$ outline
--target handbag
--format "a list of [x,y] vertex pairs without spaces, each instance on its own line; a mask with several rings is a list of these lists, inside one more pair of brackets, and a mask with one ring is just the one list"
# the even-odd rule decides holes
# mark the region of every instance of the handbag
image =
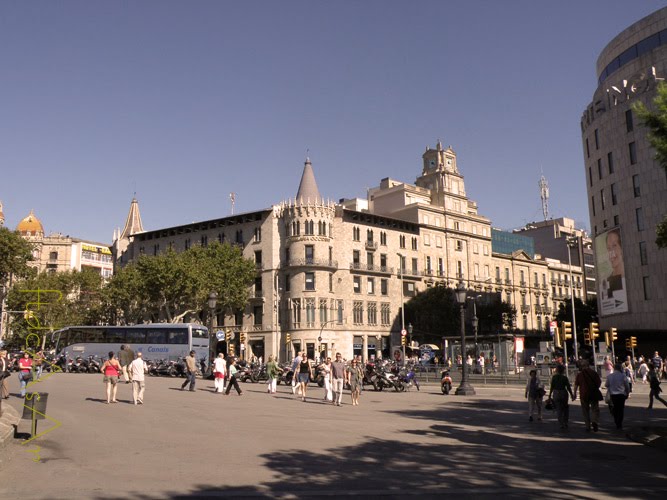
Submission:
[[539,387],[536,391],[535,394],[537,399],[539,399],[543,398],[546,393],[545,389],[543,387]]
[[21,372],[21,380],[25,382],[29,382],[32,381],[32,372],[28,372],[28,373]]
[[608,389],[604,397],[604,399],[605,403],[611,407],[613,406],[613,403],[611,398],[611,394],[609,390]]
[[545,409],[548,410],[554,410],[555,407],[554,404],[553,400],[550,396],[546,401],[545,405]]

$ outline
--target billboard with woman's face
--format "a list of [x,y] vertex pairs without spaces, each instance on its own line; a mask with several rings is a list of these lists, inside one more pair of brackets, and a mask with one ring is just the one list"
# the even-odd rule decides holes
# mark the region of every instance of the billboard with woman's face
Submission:
[[627,296],[621,233],[619,228],[615,228],[597,236],[595,240],[596,265],[598,280],[598,298],[600,305],[601,317],[628,311]]

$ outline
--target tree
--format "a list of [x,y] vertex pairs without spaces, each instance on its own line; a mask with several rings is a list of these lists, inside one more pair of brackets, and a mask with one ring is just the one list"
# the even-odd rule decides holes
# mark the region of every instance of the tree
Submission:
[[[17,231],[11,231],[4,227],[0,227],[0,294],[2,294],[2,286],[8,284],[10,277],[15,278],[23,278],[29,276],[31,272],[28,262],[33,261],[33,245],[22,237]],[[0,295],[0,299],[5,298]]]
[[[575,297],[574,302],[576,315],[575,316],[577,328],[577,332],[583,331],[583,328],[587,328],[590,323],[597,321],[597,298],[593,298],[585,303],[580,299]],[[572,322],[572,308],[571,301],[569,300],[560,303],[557,315],[554,319],[560,323],[562,321]]]
[[437,339],[438,343],[444,335],[457,335],[460,331],[460,317],[459,308],[452,289],[442,286],[435,286],[422,291],[405,304],[405,324],[412,323],[416,337],[421,337],[425,340],[433,341]]
[[217,242],[205,247],[195,246],[181,253],[171,250],[157,256],[144,255],[114,275],[105,291],[109,313],[115,322],[130,323],[165,320],[172,323],[181,321],[188,315],[196,315],[204,322],[203,311],[207,311],[206,303],[209,293],[214,291],[218,294],[217,307],[219,311],[229,311],[245,307],[248,299],[248,289],[257,274],[254,261],[243,258],[242,251],[237,247]]
[[[634,107],[642,123],[649,129],[648,138],[651,145],[655,150],[655,158],[667,173],[667,85],[660,81],[657,87],[657,92],[653,103],[655,107],[655,111],[650,111],[643,102],[637,102]],[[656,243],[659,248],[667,248],[667,214],[663,214],[663,220],[658,225],[656,229]]]

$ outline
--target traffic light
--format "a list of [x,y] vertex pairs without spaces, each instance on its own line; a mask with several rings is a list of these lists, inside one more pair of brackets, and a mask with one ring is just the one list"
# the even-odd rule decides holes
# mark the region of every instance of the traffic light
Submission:
[[229,344],[228,347],[228,355],[230,356],[234,356],[235,354],[235,345],[233,344]]
[[402,346],[406,346],[406,338],[407,336],[402,335],[401,338],[401,344]]
[[617,330],[615,327],[611,327],[613,328],[610,328],[611,340],[613,342],[617,340],[618,340],[617,334]]
[[228,328],[225,333],[225,339],[228,344],[231,340],[231,332]]
[[626,349],[631,349],[632,347],[632,343],[631,338],[627,338],[625,341],[626,347]]
[[609,346],[612,344],[610,332],[609,331],[605,331],[605,341],[608,346]]
[[631,336],[630,339],[632,348],[636,348],[637,346],[637,338],[635,336]]
[[592,344],[590,334],[589,328],[584,328],[583,331],[585,344],[587,345],[591,345]]
[[245,343],[246,339],[246,334],[243,332],[241,332],[240,335],[240,341],[241,343]]
[[556,327],[554,333],[554,344],[556,348],[562,348],[562,344],[561,331],[558,327]]
[[589,336],[591,340],[592,344],[599,336],[599,324],[595,322],[591,322],[593,323],[590,323]]
[[567,340],[572,338],[572,323],[563,321],[561,324],[561,338],[564,343]]
[[290,333],[286,333],[285,336],[285,344],[289,344],[291,341],[291,335]]

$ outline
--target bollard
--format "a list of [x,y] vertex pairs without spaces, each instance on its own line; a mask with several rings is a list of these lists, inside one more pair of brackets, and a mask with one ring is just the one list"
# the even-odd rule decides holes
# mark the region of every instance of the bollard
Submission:
[[35,437],[37,434],[37,421],[45,419],[46,410],[48,399],[48,393],[31,392],[25,395],[22,419],[31,419],[32,423],[31,431],[31,437]]

